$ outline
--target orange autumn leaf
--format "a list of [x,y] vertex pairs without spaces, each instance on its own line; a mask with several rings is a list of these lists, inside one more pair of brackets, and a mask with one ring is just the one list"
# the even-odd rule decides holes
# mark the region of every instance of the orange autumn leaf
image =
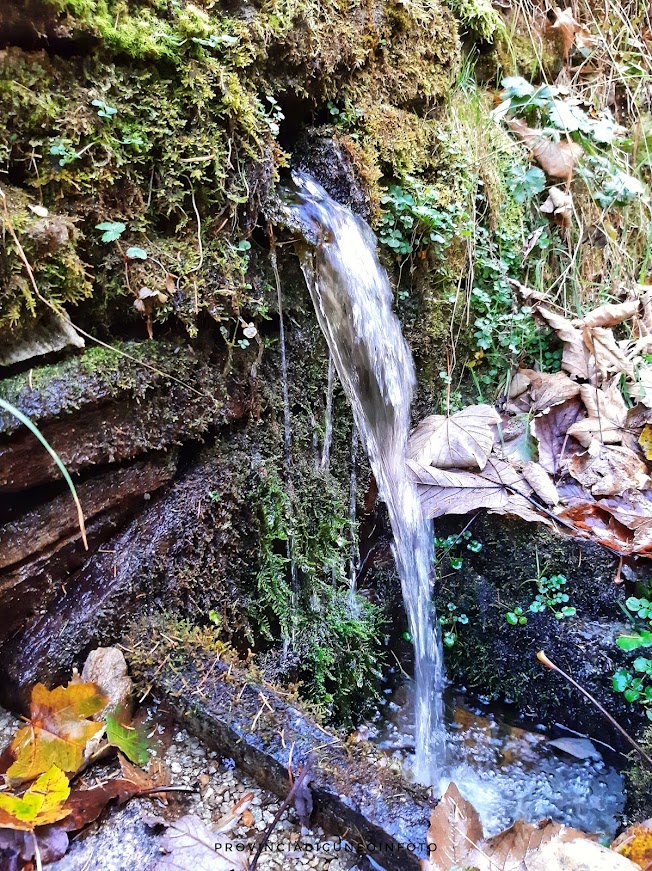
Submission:
[[104,727],[102,723],[92,722],[88,718],[102,710],[106,704],[106,698],[95,684],[72,682],[66,687],[58,687],[51,691],[42,684],[35,685],[32,691],[30,710],[30,722],[17,733],[9,749],[13,762],[6,772],[8,777],[17,782],[29,781],[47,771],[54,765],[65,772],[75,772],[81,765],[86,742]]

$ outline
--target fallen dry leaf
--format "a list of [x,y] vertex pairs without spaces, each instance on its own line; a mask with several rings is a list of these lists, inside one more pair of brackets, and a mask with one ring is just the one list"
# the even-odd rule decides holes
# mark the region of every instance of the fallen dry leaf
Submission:
[[21,830],[32,830],[38,826],[42,826],[57,822],[68,816],[70,812],[65,803],[70,793],[69,780],[63,772],[54,765],[36,780],[22,796],[5,793],[0,793],[0,827]]
[[584,487],[591,490],[594,496],[617,496],[630,489],[644,489],[649,483],[646,464],[632,451],[625,447],[604,445],[596,457],[591,456],[587,453],[579,454],[572,458],[569,465],[570,474]]
[[543,467],[538,463],[532,461],[524,463],[522,471],[523,476],[534,492],[545,504],[550,506],[558,504],[560,500],[558,491],[550,477]]
[[617,837],[611,846],[614,851],[636,863],[643,869],[649,868],[652,861],[652,821],[648,820],[641,823],[637,823],[629,827]]
[[545,214],[549,215],[553,222],[563,227],[570,227],[573,210],[573,200],[570,192],[566,192],[560,188],[554,186],[550,188],[548,197],[545,202],[541,205],[541,211]]
[[506,125],[525,143],[545,173],[551,177],[570,181],[575,167],[584,153],[582,147],[575,142],[564,140],[556,142],[545,136],[543,131],[529,127],[522,119],[509,119]]
[[193,815],[187,815],[170,825],[160,840],[161,849],[166,853],[156,864],[153,871],[223,871],[238,871],[247,867],[246,861],[241,853],[233,850],[226,853],[223,848],[229,837],[223,834],[218,836],[205,825],[202,820]]
[[518,820],[506,830],[485,841],[479,817],[472,804],[463,798],[456,786],[452,782],[437,807],[432,811],[427,841],[437,848],[428,850],[429,858],[422,861],[422,871],[451,871],[455,869],[468,869],[472,871],[565,871],[582,868],[594,871],[634,871],[638,866],[597,843],[594,837],[549,820],[533,823]]
[[624,427],[627,417],[628,410],[618,385],[618,379],[614,379],[605,389],[586,384],[581,386],[580,395],[589,417],[608,422],[609,426]]
[[610,374],[623,373],[633,379],[635,374],[632,362],[626,355],[622,348],[618,345],[611,329],[602,327],[584,327],[582,331],[584,342],[591,353],[600,383],[606,381]]
[[593,47],[595,43],[595,39],[591,34],[588,28],[576,19],[571,9],[554,8],[555,20],[550,26],[550,31],[559,33],[564,60],[568,62],[570,51],[576,43],[579,48],[589,48]]
[[500,422],[500,417],[493,407],[486,405],[475,405],[464,409],[451,416],[433,415],[422,420],[410,437],[407,453],[408,458],[422,465],[432,465],[442,469],[463,469],[474,468],[483,469],[494,442],[495,435],[492,427]]
[[544,373],[528,369],[520,371],[529,378],[531,385],[531,411],[542,412],[554,405],[560,404],[580,394],[580,385],[563,372],[552,373]]
[[478,852],[477,847],[483,840],[483,830],[479,815],[473,805],[463,797],[454,783],[450,783],[443,797],[431,813],[427,837],[428,845],[432,845],[436,848],[429,851],[430,861],[424,861],[425,871],[447,871],[454,867],[463,868],[474,864],[473,857]]
[[114,778],[104,781],[101,785],[86,789],[76,788],[70,794],[64,806],[68,813],[59,825],[66,831],[71,832],[81,830],[98,818],[109,803],[115,799],[120,806],[132,798],[147,792],[133,781],[122,778]]
[[573,320],[573,325],[581,327],[611,327],[624,322],[634,317],[639,310],[639,301],[636,299],[617,304],[604,304],[589,312],[580,319]]
[[550,475],[557,475],[563,465],[577,450],[577,443],[567,435],[569,428],[582,418],[584,414],[584,406],[580,399],[576,397],[568,400],[562,404],[551,407],[549,411],[536,417],[531,424],[531,431],[538,444],[538,462]]
[[417,484],[423,512],[426,517],[433,518],[449,514],[465,514],[482,507],[507,513],[513,509],[520,508],[531,511],[530,503],[521,494],[529,494],[531,489],[522,476],[513,466],[497,458],[491,458],[481,472],[474,472],[466,470],[445,470],[419,464],[413,461],[407,461],[413,479]]
[[622,439],[622,428],[606,419],[592,418],[580,420],[567,429],[567,435],[574,438],[594,456],[599,452],[600,445],[615,445],[620,443]]
[[589,351],[585,343],[582,330],[574,326],[573,322],[546,306],[534,303],[533,308],[556,334],[563,344],[562,367],[567,374],[585,380],[589,380],[594,371],[590,368]]
[[66,687],[59,687],[50,691],[42,684],[36,684],[32,690],[29,725],[19,730],[8,749],[3,755],[4,761],[13,760],[6,770],[7,777],[16,782],[28,781],[47,771],[54,765],[67,773],[77,771],[83,760],[83,754],[87,741],[103,728],[103,724],[87,720],[106,705],[106,699],[95,684],[72,682]]

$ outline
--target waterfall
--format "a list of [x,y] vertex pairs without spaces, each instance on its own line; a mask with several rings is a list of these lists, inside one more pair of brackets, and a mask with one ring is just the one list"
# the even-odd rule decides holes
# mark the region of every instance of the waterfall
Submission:
[[323,188],[306,174],[294,174],[295,189],[283,204],[290,221],[298,224],[315,245],[300,245],[301,264],[321,328],[327,341],[339,377],[351,405],[359,434],[369,458],[382,498],[387,506],[394,540],[393,552],[400,580],[414,646],[415,670],[415,779],[428,784],[435,782],[445,749],[441,694],[443,679],[442,649],[430,591],[433,550],[431,525],[422,515],[416,488],[407,477],[405,454],[410,425],[410,405],[416,381],[413,359],[392,309],[392,293],[388,278],[377,257],[375,236],[366,223],[330,198]]

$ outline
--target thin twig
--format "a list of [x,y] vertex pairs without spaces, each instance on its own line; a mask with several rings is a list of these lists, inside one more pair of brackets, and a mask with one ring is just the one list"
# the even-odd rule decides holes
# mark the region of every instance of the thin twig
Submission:
[[275,816],[262,837],[248,871],[255,871],[259,858],[271,835],[282,815],[289,806],[298,790],[304,781],[311,768],[316,760],[316,753],[311,752],[307,758],[299,774],[296,778],[288,794],[281,804]]
[[603,715],[623,736],[634,749],[643,757],[650,767],[652,767],[652,759],[603,706],[584,688],[568,674],[552,662],[542,650],[537,653],[537,657],[541,663],[552,670],[557,672],[589,700]]

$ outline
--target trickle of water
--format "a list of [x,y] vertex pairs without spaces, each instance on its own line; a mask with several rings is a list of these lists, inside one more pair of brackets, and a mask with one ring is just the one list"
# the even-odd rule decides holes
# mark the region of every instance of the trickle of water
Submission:
[[357,489],[357,467],[358,437],[357,428],[354,423],[352,430],[351,443],[351,468],[350,491],[350,502],[349,506],[351,542],[350,573],[351,603],[355,602],[355,596],[358,572],[359,572],[359,553],[356,520],[357,507],[356,503]]
[[406,474],[405,454],[410,425],[410,406],[416,379],[412,357],[392,307],[392,294],[388,278],[377,257],[375,237],[366,223],[330,198],[321,186],[303,172],[294,175],[296,190],[288,195],[284,205],[288,215],[311,232],[318,244],[301,246],[300,253],[302,267],[321,328],[328,343],[335,367],[353,410],[355,422],[368,455],[382,497],[387,506],[394,539],[393,551],[400,579],[414,645],[416,706],[415,711],[416,754],[414,775],[421,783],[436,783],[438,767],[442,765],[445,748],[441,695],[443,680],[442,648],[431,599],[432,525],[423,518],[416,489]]
[[332,356],[329,354],[328,376],[326,401],[325,424],[325,430],[321,462],[321,468],[327,470],[330,463],[330,454],[332,442],[333,422],[333,403],[335,376],[335,370]]

